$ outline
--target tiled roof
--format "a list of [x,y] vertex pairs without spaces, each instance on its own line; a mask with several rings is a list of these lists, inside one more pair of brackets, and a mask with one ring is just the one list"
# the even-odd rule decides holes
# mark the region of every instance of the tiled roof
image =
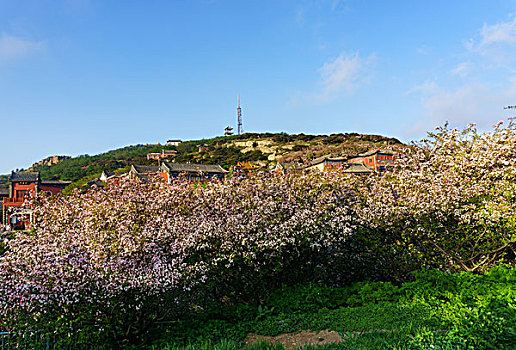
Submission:
[[359,154],[359,156],[366,157],[364,156],[369,156],[373,155],[377,153],[387,154],[391,155],[394,154],[390,151],[374,149],[372,150],[370,150],[364,153]]
[[278,162],[278,167],[279,167],[285,170],[296,170],[301,168],[301,166],[299,163],[293,162]]
[[164,162],[164,165],[172,172],[188,172],[193,173],[191,172],[198,173],[200,172],[205,173],[227,173],[228,171],[224,169],[219,165],[203,164],[179,163],[174,163]]
[[347,157],[334,157],[330,155],[324,155],[326,156],[319,157],[313,160],[312,161],[310,165],[313,166],[322,163],[326,160],[333,161],[341,161],[343,162],[347,160]]
[[364,164],[358,163],[350,163],[348,167],[343,171],[346,173],[373,173],[373,169]]
[[12,172],[10,178],[11,181],[26,181],[37,182],[39,179],[39,172]]
[[159,171],[159,167],[157,166],[152,166],[136,165],[131,166],[133,167],[137,174],[152,173],[156,173]]
[[42,180],[41,183],[43,185],[63,185],[65,186],[70,184],[72,182],[67,181],[55,180]]

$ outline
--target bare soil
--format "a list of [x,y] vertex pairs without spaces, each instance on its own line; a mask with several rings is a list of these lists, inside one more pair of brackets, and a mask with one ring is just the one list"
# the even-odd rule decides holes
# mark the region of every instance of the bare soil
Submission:
[[288,350],[295,349],[299,346],[308,345],[324,345],[334,343],[339,343],[345,341],[337,332],[324,330],[317,332],[309,330],[294,333],[282,334],[275,336],[268,336],[258,335],[251,333],[248,334],[245,340],[245,344],[252,344],[264,340],[271,343],[280,343]]

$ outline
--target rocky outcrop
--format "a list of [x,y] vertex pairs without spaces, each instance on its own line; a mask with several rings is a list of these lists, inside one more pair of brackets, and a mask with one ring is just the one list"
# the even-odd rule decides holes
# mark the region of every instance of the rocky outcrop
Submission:
[[55,155],[46,158],[40,161],[33,164],[28,170],[31,170],[39,166],[50,166],[58,163],[66,159],[70,159],[72,157],[68,156],[65,156]]

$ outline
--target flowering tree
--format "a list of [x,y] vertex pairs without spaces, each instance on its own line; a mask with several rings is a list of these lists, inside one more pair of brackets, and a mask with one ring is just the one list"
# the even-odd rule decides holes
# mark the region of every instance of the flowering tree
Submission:
[[461,131],[442,127],[401,156],[394,172],[380,178],[372,178],[360,185],[363,200],[359,215],[368,229],[389,238],[392,250],[403,263],[411,263],[415,266],[426,265],[468,271],[482,270],[508,258],[514,258],[516,239],[515,229],[516,211],[516,131],[512,123],[504,129],[500,122],[491,133],[479,133],[473,124]]
[[316,269],[324,268],[324,254],[317,254],[349,236],[352,231],[351,199],[347,185],[328,175],[292,176],[257,174],[250,178],[233,178],[223,183],[215,182],[193,185],[180,179],[169,185],[157,179],[148,182],[126,179],[108,185],[106,189],[98,189],[63,197],[39,197],[34,200],[35,229],[29,234],[21,233],[9,242],[7,251],[0,259],[0,313],[8,316],[0,322],[2,327],[42,326],[57,317],[74,329],[95,324],[110,330],[112,337],[134,341],[158,320],[177,316],[195,304],[200,306],[207,298],[218,299],[229,296],[250,296],[258,287],[265,289],[280,285],[288,278],[313,278]]
[[498,125],[491,133],[481,134],[472,126],[462,131],[441,128],[400,156],[395,170],[383,176],[353,177],[338,171],[320,174],[252,174],[247,177],[234,176],[223,182],[191,183],[177,179],[169,185],[157,178],[143,182],[138,179],[120,179],[104,188],[55,197],[37,196],[32,203],[37,220],[31,233],[18,233],[9,241],[0,261],[0,330],[39,329],[49,325],[71,331],[94,326],[112,339],[136,342],[158,321],[174,319],[193,308],[202,308],[207,302],[256,298],[281,285],[323,280],[334,284],[361,278],[405,278],[407,272],[426,266],[471,271],[482,270],[515,255],[516,133],[512,124],[505,128]]

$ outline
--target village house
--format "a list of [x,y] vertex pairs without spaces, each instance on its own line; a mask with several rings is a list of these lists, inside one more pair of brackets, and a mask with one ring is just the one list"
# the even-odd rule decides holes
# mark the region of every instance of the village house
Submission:
[[162,153],[148,153],[147,155],[147,159],[150,160],[150,159],[157,160],[163,159],[171,157],[175,157],[177,155],[177,151],[173,150],[167,150],[163,149],[161,152]]
[[343,172],[348,174],[361,175],[368,175],[374,173],[374,170],[370,167],[364,164],[360,163],[348,163],[346,168]]
[[278,161],[274,169],[274,172],[281,173],[291,173],[300,172],[303,170],[301,165],[299,163],[295,162],[288,162]]
[[22,210],[21,208],[26,197],[32,192],[44,192],[50,195],[59,194],[70,182],[55,180],[41,180],[39,172],[12,172],[9,178],[9,182],[8,197],[4,197],[2,203],[3,214],[2,219],[3,224],[9,223],[14,228],[25,228],[30,222],[30,210]]
[[171,140],[167,140],[166,145],[171,146],[180,146],[178,145],[182,143],[182,140],[178,139],[173,139]]
[[131,164],[131,168],[129,172],[129,177],[137,177],[142,179],[147,180],[149,175],[156,175],[160,173],[160,167],[158,166],[133,165],[132,165]]
[[100,181],[106,182],[108,180],[116,177],[116,174],[113,172],[107,171],[103,171],[100,177],[99,178]]
[[326,155],[315,159],[305,168],[305,170],[312,171],[316,170],[317,171],[323,172],[337,170],[345,168],[347,165],[347,157],[334,157],[330,155]]
[[236,163],[238,164],[234,166],[233,165],[231,170],[238,172],[246,172],[253,171],[261,169],[262,168],[258,165],[255,165],[248,161],[249,162],[240,162],[240,161]]
[[183,163],[172,163],[164,161],[160,163],[160,174],[169,184],[173,178],[176,178],[183,175],[187,180],[194,181],[215,179],[219,180],[223,180],[228,172],[219,165]]
[[198,149],[198,151],[199,153],[208,151],[209,148],[207,144],[202,143],[202,144],[197,145]]
[[394,164],[395,158],[394,154],[389,151],[381,150],[375,149],[377,150],[371,150],[367,152],[359,154],[358,156],[350,158],[348,161],[350,163],[356,163],[363,164],[373,169],[377,173],[381,174],[385,172],[388,166],[392,166]]

